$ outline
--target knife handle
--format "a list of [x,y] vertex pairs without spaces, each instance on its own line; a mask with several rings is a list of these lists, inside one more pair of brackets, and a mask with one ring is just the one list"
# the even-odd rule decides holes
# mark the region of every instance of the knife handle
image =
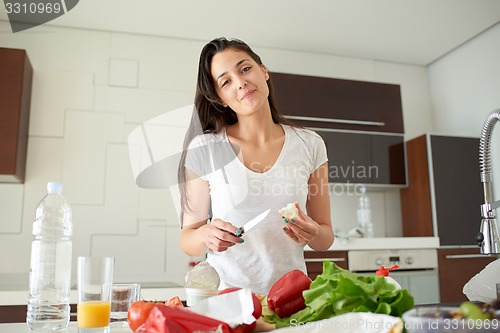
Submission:
[[239,227],[239,228],[241,231],[241,233],[239,235],[232,233],[232,235],[239,238],[243,236],[244,232],[244,228],[243,227]]

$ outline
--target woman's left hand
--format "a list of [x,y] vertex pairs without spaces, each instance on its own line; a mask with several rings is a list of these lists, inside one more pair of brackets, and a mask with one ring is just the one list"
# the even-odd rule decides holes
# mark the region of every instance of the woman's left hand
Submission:
[[311,242],[319,233],[320,229],[320,225],[302,211],[298,203],[296,201],[295,204],[298,210],[298,216],[292,220],[284,219],[286,225],[284,229],[285,233],[293,240],[298,243],[303,244],[307,244]]

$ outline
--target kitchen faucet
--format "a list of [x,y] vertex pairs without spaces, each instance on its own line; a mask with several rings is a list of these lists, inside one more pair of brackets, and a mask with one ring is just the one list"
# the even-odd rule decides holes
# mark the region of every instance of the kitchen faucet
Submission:
[[500,207],[500,199],[493,202],[491,185],[492,185],[491,149],[491,137],[494,126],[500,119],[500,108],[492,112],[487,118],[484,124],[480,140],[479,155],[481,183],[483,183],[484,201],[481,207],[482,220],[480,230],[476,238],[478,244],[481,248],[481,253],[486,254],[498,254],[500,249],[500,241],[497,223],[495,217],[495,209]]

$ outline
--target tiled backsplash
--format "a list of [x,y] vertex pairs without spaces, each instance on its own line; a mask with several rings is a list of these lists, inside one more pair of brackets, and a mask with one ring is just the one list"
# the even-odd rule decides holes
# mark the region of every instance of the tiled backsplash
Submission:
[[[369,188],[367,194],[370,199],[372,214],[372,220],[374,227],[374,237],[402,237],[401,211],[399,192],[399,188],[389,188],[382,191],[380,190],[375,191]],[[334,228],[338,236],[347,233],[357,226],[357,204],[358,196],[351,191],[339,191],[331,190],[331,198],[332,221]],[[338,184],[337,188],[342,186]]]

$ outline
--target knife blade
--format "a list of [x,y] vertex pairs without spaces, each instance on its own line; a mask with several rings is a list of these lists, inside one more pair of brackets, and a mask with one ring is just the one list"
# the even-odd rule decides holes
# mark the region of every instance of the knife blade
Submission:
[[267,210],[261,213],[246,223],[240,227],[238,228],[243,232],[237,237],[241,237],[243,234],[243,233],[247,232],[259,223],[264,220],[265,217],[269,214],[270,210],[271,209],[267,209]]

